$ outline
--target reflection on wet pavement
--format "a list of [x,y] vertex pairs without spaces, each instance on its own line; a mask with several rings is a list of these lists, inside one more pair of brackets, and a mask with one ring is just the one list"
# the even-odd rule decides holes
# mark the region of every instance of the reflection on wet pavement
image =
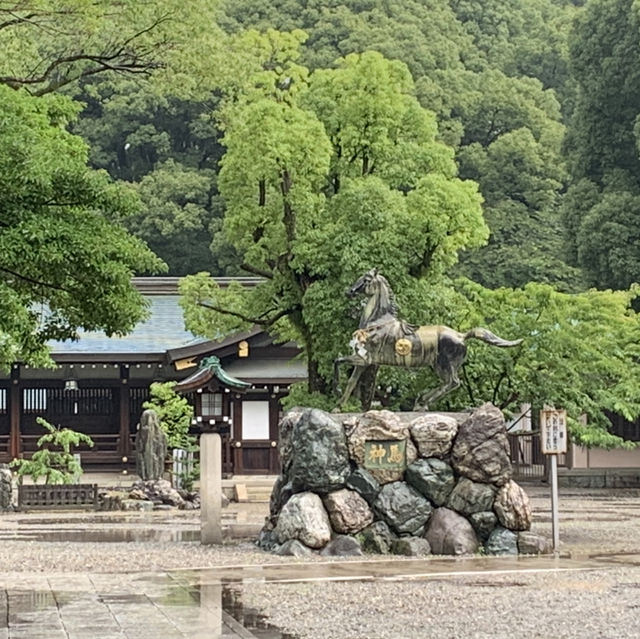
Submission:
[[[164,543],[181,542],[198,542],[200,538],[200,528],[199,519],[165,519],[157,517],[114,517],[110,519],[100,516],[72,518],[48,518],[20,519],[10,527],[0,530],[0,536],[3,540],[49,542],[78,542],[82,543],[99,542],[115,543],[144,542]],[[256,537],[262,524],[249,521],[235,513],[230,513],[223,516],[222,523],[223,534],[228,538],[243,539]]]
[[8,578],[0,579],[0,619],[6,619],[6,626],[0,629],[0,639],[251,639],[296,639],[272,627],[255,609],[244,606],[242,599],[244,585],[319,581],[323,580],[379,582],[394,580],[442,580],[468,575],[486,576],[486,584],[493,587],[492,576],[513,575],[512,579],[494,587],[525,585],[522,576],[533,573],[600,570],[617,565],[640,565],[640,553],[617,553],[582,558],[568,557],[485,557],[336,561],[257,565],[223,566],[197,570],[138,574],[119,574],[27,575],[18,583]]
[[377,560],[315,563],[275,564],[239,566],[224,566],[196,571],[180,571],[175,574],[191,580],[197,574],[202,582],[231,584],[247,582],[286,583],[321,581],[354,581],[425,580],[436,578],[474,574],[526,573],[589,570],[603,567],[601,563],[588,557],[579,559],[553,556],[537,557],[493,557],[442,558]]
[[200,529],[177,529],[163,530],[148,528],[125,528],[121,527],[92,529],[62,528],[58,527],[55,531],[47,530],[37,531],[14,531],[2,535],[3,540],[16,540],[50,542],[110,542],[114,543],[139,542],[155,542],[159,543],[180,542],[191,542],[200,540]]
[[133,578],[120,575],[81,576],[77,575],[70,579],[40,579],[39,588],[21,590],[15,584],[0,591],[0,618],[6,620],[4,627],[0,624],[0,638],[5,639],[147,639],[151,638],[176,639],[296,639],[293,635],[281,633],[266,622],[265,618],[252,609],[243,607],[241,593],[221,584],[195,583],[191,585],[180,584],[162,572],[149,578]]

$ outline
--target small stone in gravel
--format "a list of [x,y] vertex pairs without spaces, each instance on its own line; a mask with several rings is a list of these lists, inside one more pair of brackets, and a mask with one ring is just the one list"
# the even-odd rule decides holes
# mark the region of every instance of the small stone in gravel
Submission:
[[491,533],[485,545],[485,550],[488,555],[518,555],[518,534],[505,528],[498,526]]
[[396,555],[411,556],[421,556],[431,554],[431,548],[429,543],[426,539],[419,537],[403,537],[393,541],[392,546],[392,553]]
[[312,550],[297,539],[292,539],[287,541],[275,550],[275,555],[283,556],[306,557],[314,553]]
[[128,499],[123,499],[120,503],[121,510],[126,511],[152,511],[154,508],[154,503],[148,500]]
[[346,535],[338,535],[330,541],[320,553],[323,556],[362,556],[363,552],[358,541],[354,537]]

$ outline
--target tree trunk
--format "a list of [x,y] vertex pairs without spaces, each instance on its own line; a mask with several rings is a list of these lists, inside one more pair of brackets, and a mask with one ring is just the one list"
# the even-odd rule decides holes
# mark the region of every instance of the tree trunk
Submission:
[[320,392],[326,395],[329,391],[329,386],[318,370],[318,363],[312,359],[308,351],[308,388],[309,392]]

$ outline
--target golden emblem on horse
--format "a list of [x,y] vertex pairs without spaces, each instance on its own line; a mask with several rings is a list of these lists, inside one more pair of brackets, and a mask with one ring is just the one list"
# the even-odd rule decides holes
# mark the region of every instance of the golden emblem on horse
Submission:
[[[413,367],[430,366],[442,381],[442,385],[438,388],[422,392],[415,402],[415,410],[426,410],[428,404],[457,388],[461,384],[457,373],[465,360],[467,351],[465,341],[471,338],[479,339],[493,346],[504,347],[518,346],[522,340],[507,341],[483,328],[474,328],[463,334],[445,326],[414,326],[398,319],[394,294],[387,280],[373,268],[357,280],[346,293],[351,297],[361,294],[367,297],[358,328],[354,333],[351,342],[353,354],[334,360],[334,388],[338,385],[339,364],[348,363],[354,367],[345,389],[337,405],[338,410],[349,398],[365,370],[372,371],[374,383],[378,367],[382,365]],[[375,387],[373,382],[369,391],[369,403]]]
[[403,338],[399,338],[395,343],[395,351],[398,355],[402,356],[406,356],[410,354],[412,349],[412,345],[409,339]]

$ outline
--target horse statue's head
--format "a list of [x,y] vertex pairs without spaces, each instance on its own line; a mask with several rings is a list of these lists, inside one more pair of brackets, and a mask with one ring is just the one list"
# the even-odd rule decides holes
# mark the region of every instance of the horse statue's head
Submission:
[[386,278],[379,273],[376,268],[370,270],[359,278],[346,292],[347,296],[352,298],[359,295],[363,295],[370,299],[365,308],[360,322],[361,327],[367,322],[374,321],[387,314],[395,316],[397,312],[394,295]]

